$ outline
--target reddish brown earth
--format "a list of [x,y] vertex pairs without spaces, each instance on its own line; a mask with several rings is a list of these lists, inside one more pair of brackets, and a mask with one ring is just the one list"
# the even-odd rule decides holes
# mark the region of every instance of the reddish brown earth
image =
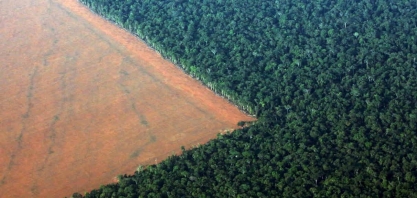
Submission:
[[74,192],[84,192],[113,181],[114,177],[120,174],[131,174],[139,164],[151,164],[179,151],[181,145],[188,147],[200,143],[204,143],[216,136],[219,132],[236,127],[238,120],[254,120],[185,74],[133,36],[98,17],[74,0],[0,0],[0,197],[58,197],[69,196]]

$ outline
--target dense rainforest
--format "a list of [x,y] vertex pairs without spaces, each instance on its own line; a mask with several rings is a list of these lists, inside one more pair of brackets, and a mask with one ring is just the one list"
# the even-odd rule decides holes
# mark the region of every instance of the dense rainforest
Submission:
[[334,197],[417,197],[417,87],[417,1],[411,0],[249,0],[79,0],[93,11],[131,32],[148,43],[153,48],[194,77],[247,112],[258,117],[257,122],[243,128],[226,135],[220,135],[205,145],[189,150],[183,149],[183,155],[173,156],[158,164],[139,168],[134,175],[120,176],[120,183],[105,185],[82,196],[89,197]]

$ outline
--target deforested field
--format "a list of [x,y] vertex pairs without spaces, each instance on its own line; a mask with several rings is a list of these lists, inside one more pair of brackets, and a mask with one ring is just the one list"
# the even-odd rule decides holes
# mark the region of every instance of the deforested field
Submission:
[[194,80],[130,34],[93,14],[75,0],[1,0],[0,6],[0,197],[58,197],[69,196],[74,192],[83,192],[114,181],[118,174],[131,174],[139,164],[145,165],[158,162],[170,155],[179,151],[182,144],[186,147],[206,142],[218,133],[236,127],[236,123],[241,120],[254,120],[242,113],[234,106]]

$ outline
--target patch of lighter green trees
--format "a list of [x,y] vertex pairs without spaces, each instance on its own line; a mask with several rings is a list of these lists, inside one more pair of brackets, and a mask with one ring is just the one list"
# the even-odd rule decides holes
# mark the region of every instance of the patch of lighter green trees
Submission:
[[148,166],[132,175],[123,175],[119,183],[107,185],[87,193],[85,197],[352,197],[414,197],[416,192],[417,160],[417,2],[412,0],[314,0],[265,0],[261,1],[245,0],[79,0],[92,10],[136,35],[185,71],[250,114],[257,116],[258,122],[211,141],[205,145],[189,150],[183,149],[183,155],[170,157],[157,165]]

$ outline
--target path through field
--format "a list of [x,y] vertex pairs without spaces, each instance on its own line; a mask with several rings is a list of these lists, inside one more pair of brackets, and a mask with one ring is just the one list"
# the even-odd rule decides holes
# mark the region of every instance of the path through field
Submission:
[[74,192],[84,192],[113,181],[118,174],[131,174],[139,164],[148,164],[160,161],[175,152],[179,153],[181,144],[189,147],[198,143],[204,143],[213,138],[221,131],[236,127],[236,123],[241,120],[254,120],[192,79],[131,35],[91,13],[75,0],[0,0],[0,7],[0,197],[60,197],[69,196]]

